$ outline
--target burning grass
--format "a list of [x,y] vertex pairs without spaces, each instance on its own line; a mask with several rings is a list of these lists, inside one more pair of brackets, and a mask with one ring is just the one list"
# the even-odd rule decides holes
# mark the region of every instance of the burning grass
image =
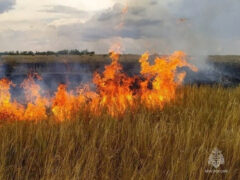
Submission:
[[[139,107],[135,104],[138,102],[142,105],[152,109],[161,109],[165,104],[170,102],[175,99],[176,94],[176,90],[181,84],[185,76],[185,72],[179,72],[177,68],[188,67],[194,71],[197,71],[196,67],[189,64],[185,61],[186,56],[183,52],[178,51],[169,56],[156,58],[152,66],[149,62],[149,54],[147,53],[143,54],[139,61],[141,65],[141,71],[139,76],[130,77],[123,72],[122,71],[122,67],[119,63],[119,54],[114,52],[111,53],[112,64],[106,66],[102,74],[96,72],[93,77],[93,82],[96,86],[96,91],[93,91],[87,88],[79,88],[75,91],[68,92],[66,85],[60,84],[54,97],[47,98],[41,95],[41,88],[34,80],[34,78],[41,79],[38,75],[32,74],[25,80],[20,85],[24,90],[26,98],[26,107],[22,104],[12,100],[9,90],[14,84],[6,78],[0,80],[1,85],[0,90],[1,95],[0,100],[1,109],[0,110],[0,119],[7,120],[28,120],[37,121],[44,120],[48,117],[53,115],[57,121],[62,121],[71,119],[77,111],[81,108],[85,109],[96,115],[100,114],[105,108],[107,113],[114,117],[123,115],[127,109],[135,110]],[[50,109],[51,113],[47,113],[47,109]]]
[[[103,112],[97,117],[86,113],[81,110],[71,120],[59,123],[52,119],[36,122],[17,121],[2,125],[0,133],[0,179],[217,179],[239,179],[240,155],[240,119],[240,88],[226,89],[219,87],[189,87],[179,89],[182,99],[176,99],[174,103],[166,104],[162,110],[150,110],[143,106],[134,113],[128,111],[119,119]],[[207,174],[204,170],[213,168],[208,164],[208,158],[214,147],[218,147],[224,155],[225,163],[219,168],[228,170],[227,174]]]
[[[1,118],[0,145],[0,179],[146,179],[239,179],[240,145],[240,119],[240,88],[235,89],[216,87],[180,86],[186,73],[177,71],[177,68],[186,66],[193,70],[197,69],[186,62],[184,53],[177,52],[168,57],[156,58],[155,63],[151,65],[148,61],[148,54],[144,54],[140,59],[141,67],[140,76],[130,77],[123,73],[116,53],[111,54],[112,63],[106,67],[103,73],[95,73],[93,81],[96,86],[96,91],[92,91],[88,87],[80,88],[77,92],[67,91],[67,85],[60,84],[53,97],[48,98],[42,95],[40,86],[33,79],[41,79],[38,75],[34,74],[22,82],[21,86],[24,90],[26,97],[26,104],[21,104],[11,98],[10,87],[15,85],[9,80],[5,78],[0,81],[0,112]],[[213,169],[208,164],[208,158],[214,147],[218,147],[224,155],[225,163],[220,168],[229,171],[225,174],[214,174],[204,173],[208,169]]]

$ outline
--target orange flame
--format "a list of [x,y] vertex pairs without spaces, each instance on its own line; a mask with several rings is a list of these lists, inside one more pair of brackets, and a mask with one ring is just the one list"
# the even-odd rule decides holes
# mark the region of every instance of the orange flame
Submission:
[[[154,65],[150,65],[148,61],[149,55],[148,53],[143,54],[139,61],[141,64],[141,74],[148,80],[141,83],[141,102],[149,107],[154,107],[158,106],[163,107],[164,102],[168,102],[173,99],[174,99],[176,91],[177,86],[183,82],[185,76],[185,72],[181,73],[177,73],[177,68],[180,67],[187,66],[194,71],[197,71],[196,67],[189,64],[184,60],[186,57],[185,53],[180,51],[176,51],[172,55],[168,57],[163,58],[157,57]],[[152,78],[152,88],[148,88],[149,83]]]
[[96,73],[95,73],[93,81],[96,84],[98,91],[100,99],[98,102],[100,107],[105,107],[111,115],[114,115],[118,113],[123,113],[126,109],[129,104],[130,108],[133,103],[133,97],[132,92],[130,88],[130,86],[133,81],[133,79],[128,77],[123,73],[121,72],[122,68],[120,64],[118,62],[119,56],[120,55],[112,51],[111,55],[112,61],[111,65],[106,66],[102,76],[100,74]]
[[48,102],[49,101],[45,98],[42,98],[40,94],[40,91],[41,89],[39,85],[35,83],[34,78],[35,77],[40,80],[42,78],[36,74],[30,74],[27,79],[25,79],[21,85],[21,86],[24,90],[27,102],[27,106],[24,113],[24,119],[31,120],[39,120],[46,119],[47,117],[46,110],[46,106]]
[[53,98],[42,97],[41,88],[35,81],[35,78],[40,79],[40,77],[35,74],[30,75],[21,85],[24,90],[26,101],[26,105],[21,104],[11,99],[10,87],[15,85],[6,78],[0,79],[0,120],[33,120],[37,121],[46,119],[51,116],[58,121],[70,120],[75,118],[80,110],[84,110],[93,114],[98,115],[103,112],[106,112],[112,116],[121,116],[128,110],[134,110],[139,107],[139,103],[148,108],[160,109],[164,107],[164,104],[172,101],[176,96],[176,90],[182,83],[185,77],[186,72],[180,72],[176,69],[183,67],[189,67],[192,71],[197,71],[197,68],[191,65],[186,62],[186,56],[184,52],[178,51],[169,56],[155,58],[154,64],[149,64],[149,54],[147,53],[143,54],[139,60],[141,67],[140,76],[130,77],[123,72],[122,67],[118,62],[120,54],[113,51],[110,55],[112,60],[111,64],[106,66],[104,71],[102,74],[95,72],[93,78],[93,82],[96,86],[96,91],[91,91],[88,85],[73,91],[68,92],[66,84],[60,84]]
[[19,104],[15,102],[11,102],[11,100],[10,87],[14,85],[11,81],[6,78],[4,78],[0,80],[0,119],[1,121],[6,120],[22,120],[22,115],[24,111],[23,107]]
[[53,97],[52,106],[52,111],[57,120],[62,121],[66,119],[70,119],[73,111],[74,105],[74,96],[67,92],[66,87],[66,85],[62,84],[60,84],[54,98]]

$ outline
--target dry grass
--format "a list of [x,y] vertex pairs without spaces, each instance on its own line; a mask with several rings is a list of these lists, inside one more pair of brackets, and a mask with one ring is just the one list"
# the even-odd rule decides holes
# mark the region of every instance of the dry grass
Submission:
[[[75,120],[68,121],[61,123],[56,123],[50,120],[46,122],[33,123],[25,122],[19,122],[3,124],[0,131],[0,179],[81,179],[195,179],[240,179],[240,88],[230,89],[224,89],[220,87],[185,87],[183,90],[183,99],[179,99],[174,103],[168,105],[161,111],[152,111],[142,108],[136,113],[127,112],[125,116],[118,120],[105,115],[97,117],[93,117],[89,114],[79,113]],[[205,173],[205,169],[213,169],[208,163],[208,158],[214,147],[218,147],[223,153],[226,163],[219,168],[228,170],[227,174],[211,174]]]
[[[33,55],[35,56],[27,55],[5,55],[0,57],[1,61],[1,62],[9,64],[22,63],[45,63],[66,62],[70,62],[89,63],[93,63],[110,62],[110,60],[109,55],[105,54],[96,54],[94,55]],[[240,62],[240,56],[238,55],[212,55],[208,57],[209,62],[224,63],[228,63],[239,64]],[[137,62],[140,57],[140,55],[126,54],[120,56],[120,62]]]
[[240,56],[238,55],[211,55],[213,56],[209,56],[209,60],[213,62],[220,63],[226,63],[239,64],[240,62]]

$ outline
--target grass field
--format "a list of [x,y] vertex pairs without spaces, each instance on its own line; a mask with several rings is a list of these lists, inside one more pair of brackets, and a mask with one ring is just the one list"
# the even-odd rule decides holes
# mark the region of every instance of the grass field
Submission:
[[[62,62],[71,62],[90,63],[94,63],[110,61],[109,55],[105,54],[97,54],[95,55],[33,55],[35,56],[27,55],[9,55],[1,56],[0,58],[2,63],[13,63],[11,64],[18,63],[41,63]],[[240,56],[238,55],[212,55],[208,57],[208,60],[212,62],[225,63],[235,63],[239,64],[240,62]],[[121,55],[119,61],[122,62],[138,62],[140,55],[126,54],[125,55]]]
[[[37,123],[23,122],[2,123],[0,133],[0,179],[78,179],[240,179],[240,88],[228,88],[201,86],[203,87],[189,86],[178,90],[179,95],[176,101],[165,106],[163,110],[150,111],[142,107],[135,113],[129,112],[119,119],[103,114],[97,117],[81,112],[73,119],[60,123],[49,120]],[[208,158],[214,147],[220,148],[226,162],[217,169],[229,171],[226,173],[206,173],[205,170],[214,169],[208,162]]]
[[[46,56],[48,55],[33,55],[35,56],[27,55],[12,55],[2,56],[1,58],[3,63],[15,64],[16,63],[47,63],[64,62],[62,63],[70,62],[89,63],[93,63],[110,62],[109,54],[108,56],[107,54],[105,55],[59,55],[52,55]],[[137,62],[140,56],[141,55],[121,55],[119,61],[122,62]]]

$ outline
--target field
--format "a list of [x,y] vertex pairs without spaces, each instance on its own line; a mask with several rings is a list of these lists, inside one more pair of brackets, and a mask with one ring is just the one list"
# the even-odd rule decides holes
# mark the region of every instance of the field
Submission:
[[[10,55],[2,56],[2,62],[5,63],[13,64],[20,63],[50,63],[61,62],[65,63],[69,62],[88,63],[99,63],[110,62],[109,55],[105,54],[101,54],[103,55],[48,55],[50,56],[44,55],[33,55],[35,56],[27,55]],[[139,57],[141,57],[138,55],[122,55],[120,58],[120,62],[126,62],[130,61],[137,62]]]
[[[162,110],[150,110],[144,107],[139,107],[136,112],[129,111],[119,118],[112,117],[103,112],[98,116],[86,113],[81,110],[70,120],[59,123],[50,118],[44,121],[36,122],[6,122],[2,119],[0,125],[0,179],[79,179],[240,179],[240,91],[240,87],[226,88],[219,86],[188,85],[180,87],[177,91],[177,97],[173,102],[166,104]],[[206,171],[216,169],[208,162],[211,152],[216,147],[222,151],[225,162],[216,170],[221,170],[220,173]]]
[[[104,62],[108,60],[110,60],[108,55],[106,54],[100,54],[98,55],[47,55],[33,55],[35,56],[27,55],[5,55],[0,58],[3,63],[42,63],[61,62],[80,62],[85,63],[83,62],[89,63]],[[228,63],[232,63],[239,64],[240,62],[240,56],[236,55],[212,55],[208,57],[209,61],[214,62]],[[120,58],[120,62],[137,62],[140,56],[141,55],[125,54],[127,55],[122,55]]]
[[[178,91],[183,97],[176,99],[176,102],[169,104],[161,111],[150,111],[142,108],[135,114],[128,112],[120,119],[115,119],[103,114],[96,118],[84,114],[80,111],[76,118],[68,122],[57,123],[50,120],[38,123],[20,122],[15,122],[2,125],[0,133],[0,145],[1,149],[0,154],[0,175],[1,179],[217,179],[239,179],[240,175],[239,171],[240,165],[240,119],[240,88],[226,89],[219,87],[200,87],[190,86]],[[224,156],[226,163],[219,168],[229,171],[226,173],[204,173],[208,169],[213,169],[208,163],[208,158],[214,147],[218,147]]]

